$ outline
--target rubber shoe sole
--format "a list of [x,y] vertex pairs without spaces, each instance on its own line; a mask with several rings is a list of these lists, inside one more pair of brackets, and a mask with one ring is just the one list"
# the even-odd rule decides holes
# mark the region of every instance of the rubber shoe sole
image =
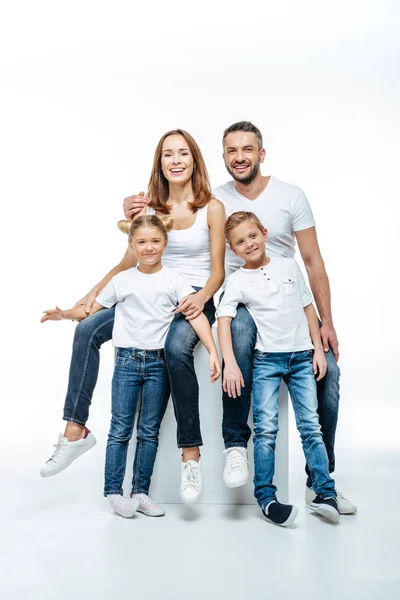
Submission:
[[319,515],[329,521],[329,522],[336,523],[340,520],[340,514],[338,510],[331,506],[326,504],[319,504],[315,505],[313,502],[310,504],[310,508]]

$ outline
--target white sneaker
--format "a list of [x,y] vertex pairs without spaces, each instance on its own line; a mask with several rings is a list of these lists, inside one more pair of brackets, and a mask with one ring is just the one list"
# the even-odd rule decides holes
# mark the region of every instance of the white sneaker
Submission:
[[111,506],[115,512],[123,517],[128,518],[133,517],[139,506],[139,500],[133,497],[131,498],[125,498],[121,495],[113,494],[108,496],[107,497]]
[[225,458],[225,465],[223,475],[223,480],[227,487],[232,488],[239,487],[247,483],[249,477],[249,473],[247,453],[247,449],[243,447],[232,447],[224,450]]
[[132,495],[132,498],[138,499],[139,503],[137,510],[137,512],[143,513],[144,515],[152,517],[157,517],[165,515],[165,509],[159,505],[154,502],[150,497],[143,493],[141,493]]
[[53,454],[41,470],[40,473],[42,477],[49,477],[59,473],[65,469],[77,458],[84,453],[92,448],[96,444],[96,440],[92,433],[89,432],[86,437],[74,442],[69,442],[68,439],[60,434],[57,444],[54,444],[55,450]]
[[194,503],[200,500],[200,499],[203,494],[203,482],[201,464],[201,458],[198,462],[191,460],[181,463],[181,475],[180,496],[185,503]]
[[[337,502],[338,510],[340,514],[353,514],[357,513],[357,506],[347,499],[343,495],[340,491],[336,490],[337,498]],[[316,497],[315,492],[310,488],[306,485],[305,503],[309,505],[313,502]]]

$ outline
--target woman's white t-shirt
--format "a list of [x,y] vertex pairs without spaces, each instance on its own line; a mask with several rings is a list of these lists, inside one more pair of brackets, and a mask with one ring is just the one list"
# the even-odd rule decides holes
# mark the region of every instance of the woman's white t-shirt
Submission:
[[[167,267],[177,269],[178,273],[182,274],[190,284],[199,287],[204,287],[210,276],[210,232],[207,220],[207,206],[197,210],[195,221],[191,227],[180,230],[172,230],[168,232],[168,243],[163,255],[163,264]],[[155,214],[155,210],[148,206],[147,214]]]
[[112,336],[113,346],[125,348],[135,348],[151,350],[164,348],[167,333],[174,316],[173,312],[180,301],[186,296],[194,292],[191,286],[177,270],[164,267],[159,271],[153,274],[144,274],[135,267],[119,273],[107,284],[96,299],[98,303],[109,309],[116,304],[115,318]]

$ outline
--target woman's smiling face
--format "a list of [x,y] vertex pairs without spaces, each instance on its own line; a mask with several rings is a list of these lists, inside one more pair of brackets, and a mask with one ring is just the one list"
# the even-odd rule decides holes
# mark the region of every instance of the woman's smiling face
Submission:
[[194,163],[190,149],[184,137],[180,135],[171,135],[164,140],[161,158],[161,168],[164,175],[169,183],[184,184],[191,179],[193,173]]

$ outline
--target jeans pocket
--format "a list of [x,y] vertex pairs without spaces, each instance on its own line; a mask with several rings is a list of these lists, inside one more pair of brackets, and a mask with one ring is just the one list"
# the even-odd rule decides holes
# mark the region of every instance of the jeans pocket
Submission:
[[123,367],[127,364],[131,357],[131,349],[118,348],[116,349],[115,360],[115,367]]

